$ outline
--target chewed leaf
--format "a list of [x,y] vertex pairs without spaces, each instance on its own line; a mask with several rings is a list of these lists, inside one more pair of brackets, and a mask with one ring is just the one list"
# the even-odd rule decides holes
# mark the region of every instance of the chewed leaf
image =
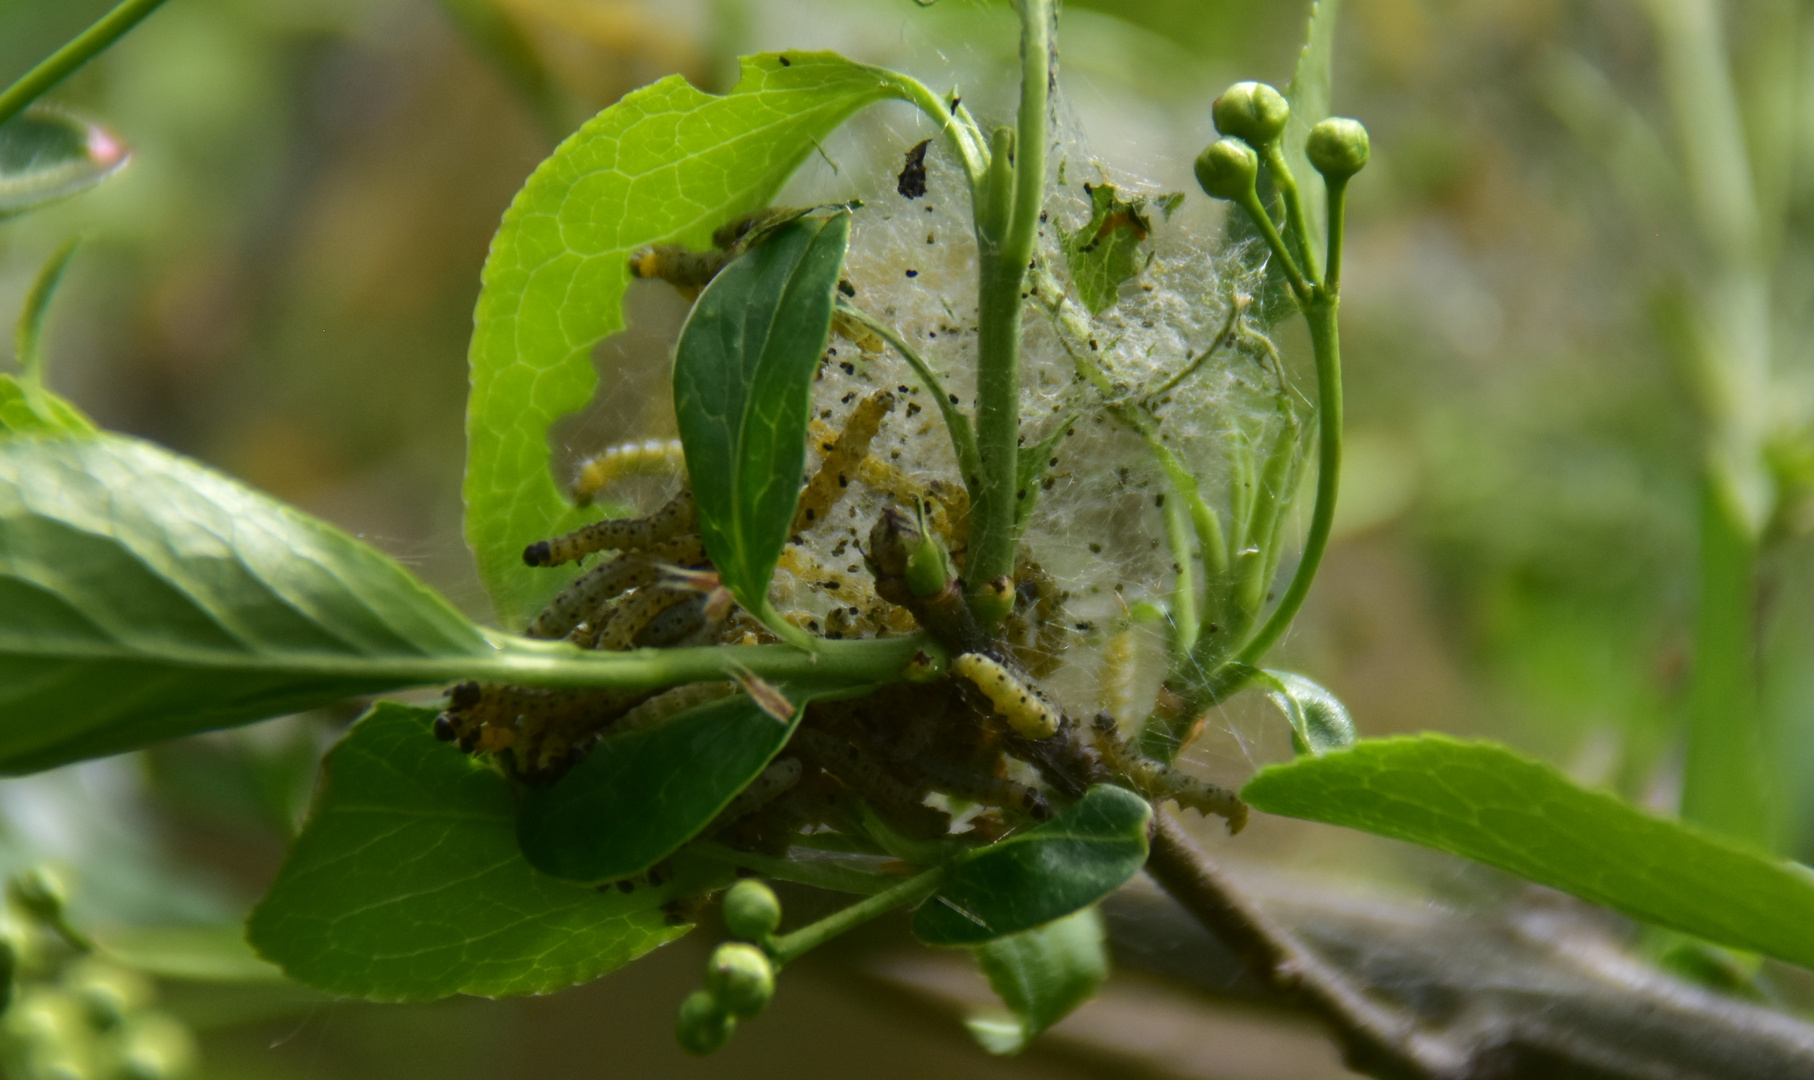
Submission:
[[1144,865],[1148,850],[1147,827],[1153,811],[1144,799],[1119,787],[1099,784],[1056,818],[972,852],[954,864],[940,892],[920,906],[912,922],[915,935],[928,944],[974,946],[1034,928],[1073,913],[1120,887]]
[[1105,930],[1099,910],[1094,905],[1043,926],[992,941],[976,949],[977,962],[1011,1015],[977,1014],[965,1020],[973,1036],[992,1054],[1018,1054],[1039,1034],[1090,998],[1108,977],[1109,963]]
[[689,925],[671,925],[661,909],[668,901],[724,884],[715,868],[688,867],[662,883],[606,892],[556,879],[534,870],[516,847],[516,801],[505,777],[430,735],[435,710],[381,702],[329,753],[315,804],[274,883],[251,917],[247,933],[256,950],[301,983],[332,992],[388,1001],[420,1001],[462,994],[492,997],[544,993],[591,980],[688,931]]
[[779,724],[748,696],[740,694],[685,711],[649,729],[608,736],[581,763],[550,787],[529,789],[522,806],[519,836],[524,855],[540,870],[564,879],[593,883],[621,880],[648,869],[702,831],[764,768],[790,738],[800,713],[790,723]]
[[131,156],[126,146],[105,129],[54,106],[38,104],[0,126],[0,218],[9,217],[91,188],[122,168]]
[[711,246],[713,230],[764,205],[827,134],[868,103],[905,96],[899,77],[825,52],[746,57],[739,83],[725,96],[708,95],[675,75],[632,93],[588,122],[538,167],[508,210],[485,265],[469,359],[472,384],[467,425],[466,532],[499,615],[512,630],[565,583],[565,576],[523,567],[520,555],[526,545],[570,530],[583,520],[550,475],[549,426],[584,406],[597,388],[590,348],[624,325],[622,301],[630,281],[629,256],[650,244],[677,243],[700,251]]
[[[1091,197],[1092,217],[1082,228],[1064,235],[1061,243],[1072,277],[1087,308],[1094,314],[1099,314],[1116,304],[1119,287],[1143,270],[1146,260],[1141,247],[1151,234],[1151,223],[1146,215],[1146,199],[1123,200],[1113,185],[1103,184],[1088,189]],[[1169,196],[1159,202],[1166,216],[1175,204]]]
[[1263,769],[1243,788],[1242,797],[1262,811],[1349,827],[1462,855],[1652,923],[1814,968],[1814,871],[1685,824],[1652,816],[1609,794],[1580,787],[1555,769],[1492,743],[1425,735],[1358,742],[1350,748]]
[[841,210],[827,217],[814,215],[795,220],[727,266],[701,294],[682,331],[673,368],[674,403],[704,545],[723,582],[748,611],[767,614],[767,586],[793,525],[805,460],[811,384],[829,335],[833,300],[849,236],[850,214]]

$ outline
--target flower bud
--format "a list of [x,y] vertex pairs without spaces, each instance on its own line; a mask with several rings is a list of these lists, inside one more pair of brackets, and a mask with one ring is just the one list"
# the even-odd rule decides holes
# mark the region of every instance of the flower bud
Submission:
[[1207,194],[1218,199],[1238,200],[1254,191],[1257,180],[1258,164],[1257,155],[1251,147],[1233,138],[1223,138],[1205,149],[1195,161],[1195,172],[1200,185]]
[[1245,80],[1235,84],[1217,98],[1212,107],[1212,116],[1218,132],[1225,136],[1241,139],[1257,148],[1272,143],[1282,135],[1290,115],[1290,106],[1286,98],[1272,85]]
[[193,1037],[185,1026],[170,1017],[157,1012],[133,1018],[120,1040],[119,1065],[116,1075],[124,1080],[165,1080],[190,1074],[197,1056]]
[[53,922],[61,918],[67,899],[67,889],[60,876],[54,870],[40,866],[27,869],[17,874],[8,882],[7,891],[9,898],[34,917],[45,922]]
[[1306,155],[1313,166],[1326,178],[1333,181],[1343,181],[1358,173],[1368,162],[1370,155],[1370,140],[1365,127],[1358,121],[1345,118],[1328,118],[1313,126],[1306,143]]
[[722,906],[722,916],[726,927],[733,937],[747,941],[760,941],[773,934],[780,924],[782,913],[780,903],[774,892],[764,883],[754,878],[737,882],[726,894]]
[[722,1008],[734,1017],[747,1018],[757,1015],[770,1003],[775,989],[774,972],[768,957],[755,946],[742,943],[728,943],[719,946],[712,955],[708,964],[706,981],[708,989]]
[[706,1055],[721,1049],[728,1041],[736,1026],[736,1019],[724,1010],[711,991],[702,990],[694,992],[684,999],[678,1011],[676,1033],[678,1042],[685,1051],[696,1055]]

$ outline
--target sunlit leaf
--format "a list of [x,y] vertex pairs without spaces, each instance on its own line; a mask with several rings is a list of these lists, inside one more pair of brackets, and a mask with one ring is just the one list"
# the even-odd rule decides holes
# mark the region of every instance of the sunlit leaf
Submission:
[[130,156],[127,147],[106,130],[54,106],[37,104],[0,126],[0,218],[8,217],[91,188],[124,167]]
[[328,755],[315,805],[268,894],[252,914],[247,933],[256,950],[295,979],[316,988],[380,1000],[428,1000],[460,993],[491,997],[550,992],[595,978],[690,930],[668,923],[662,904],[721,883],[716,869],[691,867],[658,886],[603,891],[553,878],[533,869],[516,846],[516,800],[504,776],[429,734],[435,711],[383,702],[359,722]]
[[1141,797],[1115,786],[1099,785],[1054,819],[967,854],[952,867],[941,890],[918,909],[912,922],[915,935],[929,944],[972,946],[1037,927],[1077,911],[1120,887],[1144,865],[1148,849],[1147,827],[1153,811]]
[[1043,926],[989,942],[975,950],[979,965],[1010,1014],[976,1014],[965,1020],[973,1036],[992,1054],[1018,1054],[1039,1034],[1093,996],[1110,973],[1105,928],[1098,908],[1090,906]]
[[551,787],[530,789],[523,800],[519,836],[523,852],[538,869],[568,880],[596,883],[626,879],[649,868],[701,832],[784,746],[797,723],[778,723],[748,697],[740,694],[678,714],[655,728],[607,737],[578,765]]
[[826,53],[793,53],[745,57],[740,82],[724,97],[703,94],[677,75],[635,92],[589,121],[536,170],[508,210],[486,263],[470,353],[466,532],[501,618],[513,629],[564,583],[561,575],[525,569],[520,554],[526,545],[573,527],[582,520],[551,475],[548,429],[556,419],[581,409],[595,392],[592,344],[622,328],[629,255],[647,244],[680,243],[704,250],[715,228],[765,205],[818,142],[864,105],[906,94],[897,76]]
[[1263,769],[1243,788],[1242,797],[1259,810],[1359,829],[1465,856],[1648,921],[1718,942],[1814,967],[1814,871],[1684,824],[1651,816],[1611,795],[1580,787],[1552,768],[1495,744],[1428,735],[1358,742],[1350,748]]
[[767,585],[792,528],[804,467],[811,384],[829,334],[833,297],[849,236],[849,213],[839,212],[827,217],[811,216],[795,221],[726,267],[700,296],[682,332],[673,369],[675,410],[705,547],[726,586],[748,611],[767,613]]

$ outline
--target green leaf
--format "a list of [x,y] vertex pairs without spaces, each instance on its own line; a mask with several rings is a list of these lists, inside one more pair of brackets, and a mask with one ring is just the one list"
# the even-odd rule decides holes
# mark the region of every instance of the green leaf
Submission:
[[546,993],[596,978],[691,929],[668,924],[661,905],[723,883],[720,870],[692,867],[662,885],[603,891],[549,877],[532,868],[516,846],[516,804],[508,779],[431,735],[434,710],[381,702],[327,755],[318,796],[270,891],[250,916],[248,937],[259,953],[299,981],[320,989],[379,1000],[418,1001],[463,994],[491,997]]
[[979,966],[1012,1015],[977,1014],[966,1019],[966,1026],[985,1049],[994,1054],[1018,1054],[1039,1034],[1093,996],[1109,974],[1109,963],[1104,926],[1099,910],[1092,905],[1041,927],[997,939],[976,949]]
[[1581,788],[1552,768],[1496,744],[1427,735],[1358,742],[1351,748],[1264,769],[1245,786],[1241,797],[1260,810],[1363,830],[1461,855],[1615,909],[1633,917],[1738,948],[1754,950],[1814,968],[1814,871],[1684,824],[1653,817],[1611,795]]
[[1342,0],[1313,0],[1304,43],[1285,94],[1292,107],[1282,146],[1289,167],[1299,187],[1312,235],[1305,241],[1317,250],[1323,249],[1322,236],[1326,223],[1325,189],[1320,175],[1310,165],[1304,149],[1308,134],[1313,125],[1330,116],[1335,33]]
[[550,471],[549,426],[589,402],[596,387],[591,346],[622,327],[629,254],[648,244],[675,242],[706,249],[714,229],[765,204],[821,140],[864,105],[909,95],[899,76],[830,54],[793,52],[744,58],[740,82],[724,97],[705,94],[675,75],[631,94],[590,121],[540,165],[507,211],[485,266],[470,353],[466,533],[500,616],[513,629],[564,584],[563,575],[524,568],[520,555],[525,545],[575,527],[583,520],[558,488]]
[[1302,675],[1266,668],[1257,674],[1269,697],[1286,716],[1293,729],[1293,744],[1299,754],[1318,755],[1352,745],[1356,737],[1354,724],[1344,704],[1327,689]]
[[84,439],[0,439],[0,772],[17,773],[135,748],[158,740],[279,715],[353,695],[451,677],[463,658],[496,659],[497,649],[478,629],[387,557],[326,525],[185,459],[143,442],[102,435]]
[[[193,462],[146,443],[101,434],[83,439],[0,438],[0,774],[24,772],[140,747],[162,739],[269,718],[360,694],[469,679],[537,686],[647,690],[727,677],[725,649],[706,647],[603,653],[481,631],[381,552]],[[735,653],[742,666],[764,678],[812,688],[888,681],[910,662],[923,643],[906,638],[823,642],[810,654],[789,646],[752,646]]]
[[72,404],[42,386],[8,374],[0,374],[0,440],[12,436],[78,436],[92,434],[98,430],[90,419]]
[[848,241],[849,213],[796,220],[727,266],[703,291],[681,333],[673,370],[675,409],[705,548],[725,584],[748,612],[767,614],[767,585],[790,533],[802,482],[812,381],[828,338],[834,293]]
[[518,837],[525,855],[537,869],[564,879],[592,883],[622,880],[644,871],[671,854],[706,827],[785,745],[804,709],[798,710],[793,723],[781,723],[762,711],[750,697],[740,694],[680,713],[656,728],[610,736],[553,786],[530,789],[523,801]]
[[15,435],[87,435],[99,430],[80,410],[43,386],[44,362],[42,350],[43,323],[50,304],[80,238],[67,241],[42,267],[27,295],[15,333],[15,351],[20,369],[18,376],[0,375],[0,437]]
[[1137,795],[1115,786],[1097,785],[1055,819],[968,853],[954,863],[941,891],[917,910],[913,922],[914,933],[927,944],[973,946],[1049,923],[1097,901],[1129,880],[1146,863],[1151,806]]
[[0,218],[11,217],[46,203],[74,195],[99,183],[124,167],[130,156],[127,148],[108,131],[54,106],[39,104],[0,125]]

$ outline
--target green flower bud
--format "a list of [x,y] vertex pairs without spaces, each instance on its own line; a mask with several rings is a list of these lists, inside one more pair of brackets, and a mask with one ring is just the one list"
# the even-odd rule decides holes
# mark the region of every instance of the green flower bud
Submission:
[[1206,193],[1215,198],[1234,201],[1242,198],[1255,190],[1258,170],[1258,157],[1251,147],[1233,138],[1223,138],[1205,149],[1196,159],[1195,172],[1200,185]]
[[84,1004],[93,1025],[102,1029],[114,1027],[131,1015],[148,1007],[153,1000],[154,992],[150,982],[137,972],[103,961],[90,958],[72,967],[63,977],[63,986]]
[[1313,126],[1306,143],[1306,155],[1313,166],[1326,178],[1333,181],[1344,181],[1357,173],[1367,164],[1370,156],[1370,140],[1365,127],[1358,121],[1345,118],[1328,118]]
[[748,941],[760,941],[773,934],[780,924],[782,913],[780,903],[774,892],[761,880],[747,879],[736,883],[726,894],[722,906],[722,916],[726,927],[733,937]]
[[925,598],[940,595],[948,587],[951,577],[948,560],[943,545],[935,538],[928,535],[910,549],[905,576],[909,591],[916,597]]
[[724,1010],[711,992],[700,990],[692,993],[682,1002],[678,1014],[676,1032],[678,1042],[685,1051],[696,1055],[707,1055],[721,1049],[728,1041],[736,1026],[736,1019]]
[[1255,147],[1263,147],[1278,139],[1284,131],[1290,116],[1290,106],[1287,100],[1277,89],[1265,83],[1245,81],[1233,85],[1212,104],[1212,115],[1217,131],[1223,135],[1243,140]]
[[135,1017],[123,1035],[119,1052],[118,1075],[129,1080],[163,1080],[188,1074],[195,1064],[196,1050],[193,1037],[185,1026],[169,1016],[153,1013]]
[[58,874],[47,867],[38,866],[19,872],[7,884],[7,894],[17,905],[36,918],[45,922],[54,922],[60,919],[68,897],[66,885]]
[[707,970],[707,986],[720,1006],[734,1016],[744,1018],[756,1016],[768,1005],[774,994],[775,985],[773,968],[767,956],[755,946],[742,943],[727,943],[718,947],[711,956]]

